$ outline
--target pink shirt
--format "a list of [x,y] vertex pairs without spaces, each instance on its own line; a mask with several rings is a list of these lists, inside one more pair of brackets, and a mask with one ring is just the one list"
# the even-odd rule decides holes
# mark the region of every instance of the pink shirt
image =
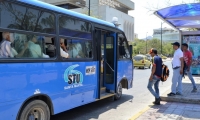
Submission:
[[191,62],[192,54],[188,49],[187,51],[183,52],[184,60],[188,66],[189,65],[190,65],[192,61]]

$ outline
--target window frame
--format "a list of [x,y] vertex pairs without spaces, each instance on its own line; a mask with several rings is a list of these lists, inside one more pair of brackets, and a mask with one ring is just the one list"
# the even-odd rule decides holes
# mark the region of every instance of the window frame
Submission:
[[[49,13],[53,15],[55,19],[54,21],[55,29],[57,27],[56,24],[57,26],[56,22],[57,24],[57,16],[55,11],[46,9],[32,5],[27,5],[27,4],[16,1],[5,1],[5,2],[14,4],[24,7],[28,7],[32,9],[38,10]],[[31,31],[29,30],[30,31],[17,29],[6,28],[8,27],[5,28],[1,26],[2,22],[0,18],[0,29],[3,28],[1,29],[6,29],[16,31],[23,31],[35,33],[41,33],[41,32],[36,31],[34,32],[35,31]],[[43,32],[42,33],[42,34],[46,34],[55,35],[57,34],[57,30],[55,30],[54,33],[54,34],[47,33]],[[2,5],[0,0],[0,7]],[[1,16],[1,12],[0,10],[0,14]]]
[[[126,60],[131,60],[131,57],[129,49],[130,49],[129,46],[127,39],[124,33],[125,32],[117,32],[117,54],[118,56],[117,57],[119,61]],[[118,43],[119,34],[122,34],[124,36],[125,40],[126,41],[124,41],[127,46],[128,51],[130,56],[128,57],[130,58],[120,58],[119,53],[118,55],[119,51],[119,48],[118,45],[119,47]],[[126,53],[126,50],[125,51]]]
[[[21,63],[26,62],[30,63],[28,62],[39,62],[43,61],[47,62],[50,61],[48,62],[54,61],[58,59],[57,51],[58,51],[56,47],[56,51],[55,53],[56,53],[55,57],[51,58],[38,58],[40,59],[36,58],[0,58],[0,61],[3,63],[16,63],[20,62]],[[55,35],[43,33],[34,32],[26,31],[18,30],[4,29],[0,28],[0,30],[1,32],[6,31],[11,33],[26,34],[31,34],[39,36],[52,37],[56,38],[56,33]],[[54,42],[55,46],[56,46],[57,42]]]
[[[93,25],[91,21],[89,21],[82,19],[74,17],[69,15],[63,14],[59,14],[57,17],[58,23],[57,28],[58,26],[58,32],[59,36],[69,37],[78,39],[82,39],[89,40],[87,38],[83,38],[79,37],[68,36],[60,34],[60,21],[59,21],[61,16],[68,17],[72,19],[78,20],[82,22],[86,22],[90,24],[91,25],[91,29],[92,29],[90,33],[91,35],[91,40],[93,40],[93,29],[94,31]],[[72,30],[71,28],[70,30]]]
[[[67,61],[65,62],[74,61],[94,61],[95,56],[94,58],[94,51],[93,53],[94,49],[94,41],[91,39],[92,40],[88,39],[78,38],[74,37],[60,36],[59,37],[58,42],[60,43],[60,41],[59,41],[61,38],[69,40],[74,40],[72,39],[83,41],[90,41],[92,46],[92,57],[90,58],[63,58],[60,54],[59,52],[59,57],[60,57],[62,61]],[[60,44],[59,45],[60,48]]]

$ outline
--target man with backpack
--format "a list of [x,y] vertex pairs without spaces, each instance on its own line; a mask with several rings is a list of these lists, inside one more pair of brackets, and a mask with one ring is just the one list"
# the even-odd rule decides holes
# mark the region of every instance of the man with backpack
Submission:
[[184,69],[185,67],[184,72],[186,72],[188,76],[188,77],[192,83],[193,87],[193,90],[190,92],[197,92],[197,88],[193,77],[192,76],[191,68],[192,58],[192,54],[188,49],[188,44],[187,43],[183,43],[182,46],[184,60],[185,64]]
[[[155,98],[155,102],[152,102],[156,105],[160,105],[160,101],[159,90],[158,86],[162,75],[162,60],[157,54],[157,50],[153,48],[152,48],[149,53],[152,56],[153,60],[153,65],[151,73],[149,80],[148,86],[147,87],[149,91],[153,94]],[[154,86],[155,92],[152,87],[154,84]]]
[[183,69],[184,65],[183,58],[183,53],[180,48],[180,44],[178,42],[173,42],[175,43],[172,43],[174,51],[175,50],[172,62],[173,74],[172,80],[171,93],[168,94],[168,96],[181,95],[182,93],[182,81]]

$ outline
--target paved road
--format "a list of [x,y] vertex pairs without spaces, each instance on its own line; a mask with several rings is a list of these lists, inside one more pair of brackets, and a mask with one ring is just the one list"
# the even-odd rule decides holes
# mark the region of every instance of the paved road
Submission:
[[[149,78],[150,73],[150,69],[144,69],[146,70],[140,69],[135,69],[134,74],[134,79],[133,88],[128,90],[123,89],[123,96],[120,100],[116,101],[112,101],[108,99],[103,100],[85,105],[53,116],[51,120],[103,120],[127,120],[144,108],[150,104],[154,99],[154,98],[147,89],[148,78]],[[170,77],[167,82],[162,83],[161,81],[160,86],[160,94],[164,93],[166,91],[170,88],[171,82],[171,76],[172,78],[171,74]],[[171,62],[168,61],[164,63],[167,64],[171,69]]]

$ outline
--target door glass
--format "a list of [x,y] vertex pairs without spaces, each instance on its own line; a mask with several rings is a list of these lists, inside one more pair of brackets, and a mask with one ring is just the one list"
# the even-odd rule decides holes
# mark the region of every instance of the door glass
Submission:
[[113,48],[114,42],[114,37],[109,37],[111,36],[107,37],[106,38],[106,42],[105,55],[106,53],[105,61],[106,59],[105,64],[106,64],[105,66],[106,82],[108,84],[110,84],[114,83],[114,70],[113,72],[114,68],[114,46]]
[[128,44],[126,39],[123,34],[118,34],[118,55],[120,59],[129,59],[130,57],[129,49],[128,48]]

